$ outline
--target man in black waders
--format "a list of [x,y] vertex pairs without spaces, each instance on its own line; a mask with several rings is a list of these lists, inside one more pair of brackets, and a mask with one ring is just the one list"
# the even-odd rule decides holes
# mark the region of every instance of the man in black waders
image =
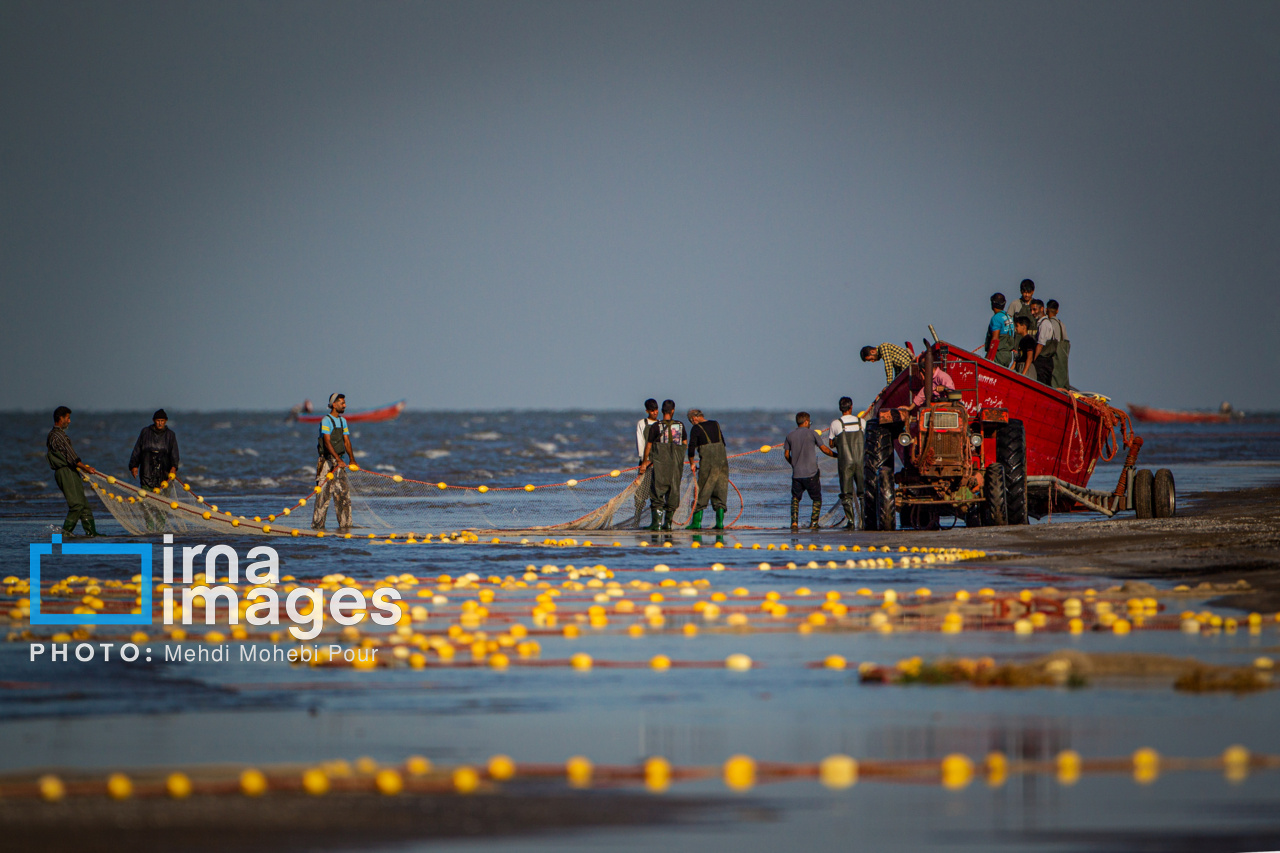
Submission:
[[347,474],[347,465],[355,459],[350,440],[350,431],[344,415],[346,406],[344,394],[334,393],[329,397],[329,413],[322,418],[317,445],[318,457],[316,483],[320,488],[313,511],[312,529],[323,529],[326,521],[328,505],[331,496],[335,505],[339,530],[350,528],[352,511]]
[[[143,488],[159,490],[176,476],[176,471],[179,465],[179,454],[176,436],[172,430],[167,428],[167,414],[162,408],[153,413],[153,424],[142,429],[132,451],[128,466],[132,474]],[[152,507],[144,499],[142,506],[148,529],[162,531],[165,527],[165,517],[158,507]]]
[[54,426],[47,436],[47,461],[55,475],[55,479],[67,502],[69,510],[63,525],[64,530],[69,536],[74,530],[78,521],[81,525],[86,535],[97,536],[95,520],[88,504],[80,471],[96,473],[95,469],[83,463],[75,452],[66,433],[71,420],[71,409],[60,405],[53,414]]
[[684,461],[684,447],[686,440],[683,423],[673,418],[675,403],[671,400],[665,400],[662,405],[662,419],[649,427],[642,469],[653,469],[653,496],[654,518],[648,530],[671,530],[674,515],[680,504],[680,492]]
[[[701,410],[694,408],[687,413],[691,425],[688,446],[688,457],[692,473],[697,475],[697,498],[691,521],[686,529],[701,530],[703,512],[710,502],[715,513],[716,521],[714,529],[722,531],[727,507],[728,473],[727,453],[723,434],[717,421],[707,420]],[[695,463],[695,452],[700,460]]]
[[840,492],[840,501],[847,519],[846,529],[857,529],[861,527],[858,514],[862,506],[861,499],[865,488],[863,467],[865,443],[864,439],[865,419],[852,412],[853,404],[851,397],[842,397],[839,401],[840,417],[832,421],[827,434],[828,446],[836,452]]

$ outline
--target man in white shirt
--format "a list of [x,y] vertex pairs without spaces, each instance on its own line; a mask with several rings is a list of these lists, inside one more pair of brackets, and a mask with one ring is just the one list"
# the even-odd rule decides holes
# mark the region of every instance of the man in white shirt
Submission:
[[840,417],[832,421],[827,432],[827,444],[836,452],[840,491],[840,501],[847,518],[846,529],[856,529],[860,527],[857,514],[864,489],[864,434],[866,420],[852,412],[853,404],[851,397],[842,397],[839,401]]
[[[646,415],[637,422],[636,429],[636,436],[638,465],[643,463],[648,431],[651,426],[659,420],[659,405],[655,399],[650,398],[645,401],[644,406]],[[651,508],[651,518],[657,519],[657,509],[652,500],[652,493],[653,475],[651,468],[640,473],[644,478],[634,493],[636,524],[641,524],[641,517],[646,501],[650,502]]]

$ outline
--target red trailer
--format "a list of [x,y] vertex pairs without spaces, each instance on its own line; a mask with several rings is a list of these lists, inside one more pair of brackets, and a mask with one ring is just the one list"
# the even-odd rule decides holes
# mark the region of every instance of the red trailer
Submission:
[[[1054,512],[1091,510],[1108,515],[1131,508],[1141,517],[1173,515],[1175,497],[1171,472],[1136,471],[1135,464],[1142,440],[1131,432],[1128,417],[1098,396],[1051,388],[966,350],[939,341],[916,360],[927,376],[937,367],[949,375],[956,390],[934,400],[930,383],[922,406],[911,407],[912,399],[924,386],[916,369],[901,374],[880,393],[871,411],[867,433],[865,523],[869,529],[891,529],[898,523],[913,527],[935,527],[942,516],[963,517],[968,525],[1016,524]],[[1127,452],[1122,473],[1113,491],[1101,492],[1087,487],[1098,461],[1112,459],[1122,448]]]

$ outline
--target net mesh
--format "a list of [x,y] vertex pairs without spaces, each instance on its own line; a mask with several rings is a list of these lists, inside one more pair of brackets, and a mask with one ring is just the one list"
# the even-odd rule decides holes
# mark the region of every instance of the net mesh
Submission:
[[[361,467],[348,472],[352,509],[352,531],[361,536],[403,536],[459,530],[530,531],[637,529],[649,525],[652,476],[641,475],[636,468],[620,469],[566,482],[515,486],[467,486],[387,474]],[[85,479],[117,521],[132,535],[210,531],[273,535],[316,536],[313,526],[314,491],[278,509],[261,505],[271,498],[245,498],[199,495],[188,485],[175,480],[158,489],[142,489],[123,479],[94,472]],[[734,529],[775,528],[789,524],[791,470],[778,445],[729,456],[730,486],[725,524]],[[823,526],[843,525],[834,459],[818,456],[827,510],[820,521]],[[696,499],[696,478],[685,468],[674,526],[688,525]],[[331,499],[327,513],[328,536],[334,534],[336,510]],[[809,509],[806,497],[802,521],[807,522]]]

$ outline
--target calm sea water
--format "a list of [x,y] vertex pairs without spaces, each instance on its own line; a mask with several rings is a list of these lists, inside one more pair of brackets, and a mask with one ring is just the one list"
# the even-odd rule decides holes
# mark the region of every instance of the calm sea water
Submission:
[[[1262,635],[1187,636],[1174,632],[1136,632],[1128,637],[994,634],[730,634],[550,637],[542,643],[546,659],[585,650],[597,659],[643,660],[661,652],[682,660],[717,660],[742,651],[762,665],[750,672],[532,669],[399,669],[366,673],[244,664],[32,664],[25,642],[0,643],[0,772],[39,767],[96,768],[217,762],[302,762],[365,755],[392,762],[418,752],[443,763],[480,761],[501,752],[522,761],[559,762],[576,753],[606,764],[662,755],[675,763],[717,764],[739,751],[763,760],[813,761],[839,751],[861,758],[938,758],[955,751],[979,758],[992,748],[1035,760],[1072,747],[1087,756],[1125,755],[1145,745],[1170,755],[1212,756],[1236,742],[1258,752],[1280,753],[1276,694],[1188,696],[1143,683],[1018,691],[864,686],[854,673],[805,668],[828,654],[888,663],[913,655],[1025,656],[1069,646],[1088,651],[1148,651],[1239,664],[1276,651],[1280,639],[1271,623]],[[1140,787],[1126,777],[1089,777],[1067,788],[1042,775],[988,788],[979,780],[963,791],[869,781],[837,794],[808,781],[759,788],[746,795],[727,795],[719,785],[676,786],[666,797],[707,793],[743,805],[746,817],[675,827],[566,833],[459,845],[468,849],[802,849],[1132,849],[1144,838],[1167,850],[1193,832],[1211,836],[1260,827],[1274,831],[1280,773],[1257,773],[1236,786],[1215,775],[1183,773]],[[427,479],[515,484],[581,477],[634,463],[632,413],[538,412],[534,413],[409,413],[394,423],[357,426],[353,442],[364,464]],[[315,430],[256,413],[173,414],[188,479],[210,496],[253,503],[301,494],[311,484]],[[631,533],[617,549],[544,548],[534,545],[395,547],[327,541],[279,541],[284,571],[305,579],[336,571],[366,579],[399,572],[509,574],[527,565],[605,562],[625,582],[658,561]],[[1246,422],[1238,425],[1144,428],[1143,465],[1173,469],[1182,494],[1280,481],[1280,423]],[[941,594],[980,587],[1084,586],[1074,579],[993,562],[934,569],[755,571],[758,552],[716,551],[730,571],[700,574],[719,588],[840,590],[929,587]],[[66,511],[42,457],[47,418],[16,414],[0,421],[12,452],[0,464],[0,572],[24,575],[29,541],[44,541]],[[145,414],[76,415],[71,434],[82,457],[101,469],[122,471]],[[788,413],[718,413],[735,449],[776,442],[792,427]],[[679,547],[661,550],[661,560],[676,566],[707,566],[712,552]],[[782,532],[743,534],[747,541],[786,542]],[[1100,465],[1093,485],[1110,488],[1116,474]],[[892,544],[928,544],[921,534],[899,533]],[[105,564],[91,570],[106,577],[116,570]],[[814,541],[845,541],[828,532]]]

